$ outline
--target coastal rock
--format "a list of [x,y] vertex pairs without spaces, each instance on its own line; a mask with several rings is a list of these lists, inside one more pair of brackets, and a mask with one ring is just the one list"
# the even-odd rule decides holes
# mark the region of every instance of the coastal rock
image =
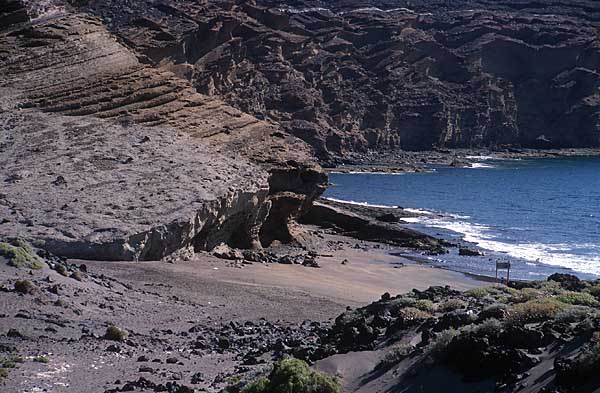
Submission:
[[470,248],[464,247],[460,247],[459,250],[459,255],[464,256],[484,256],[486,255],[482,252],[478,250]]
[[552,281],[560,283],[561,287],[565,288],[565,289],[577,291],[585,288],[585,285],[577,276],[569,274],[559,273],[555,273],[548,277],[548,281]]
[[301,222],[316,225],[339,228],[344,235],[363,240],[375,241],[413,248],[433,253],[445,253],[445,242],[441,240],[426,235],[411,229],[388,223],[379,221],[368,216],[362,215],[349,210],[348,208],[339,204],[331,204],[325,200],[321,200],[313,204],[313,205],[302,218]]
[[251,2],[142,1],[126,5],[114,0],[94,1],[84,9],[102,17],[121,38],[153,64],[163,64],[188,79],[204,94],[220,97],[233,106],[260,119],[271,120],[312,145],[318,157],[327,163],[344,162],[346,153],[401,148],[407,150],[465,147],[579,147],[600,145],[597,122],[600,105],[597,92],[599,48],[597,34],[600,8],[594,0],[525,2],[512,0],[499,3],[481,0],[439,1],[304,1],[259,0]]
[[223,259],[233,260],[237,260],[244,259],[244,254],[239,250],[235,250],[223,243],[222,243],[212,249],[211,252],[215,257]]

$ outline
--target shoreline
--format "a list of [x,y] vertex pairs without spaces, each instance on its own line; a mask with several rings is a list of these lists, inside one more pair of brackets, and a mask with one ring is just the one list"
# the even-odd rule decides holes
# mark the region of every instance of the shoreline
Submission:
[[[449,214],[443,214],[417,209],[405,209],[399,206],[371,205],[367,203],[348,201],[332,198],[322,197],[316,202],[316,206],[323,205],[336,210],[339,215],[346,216],[348,220],[352,220],[354,216],[358,216],[390,233],[403,230],[412,231],[443,246],[443,249],[433,248],[417,244],[399,245],[407,251],[396,253],[402,257],[411,259],[418,263],[446,270],[468,274],[487,280],[494,280],[495,274],[493,262],[507,260],[512,263],[511,280],[522,281],[534,281],[555,273],[573,274],[583,279],[594,279],[597,275],[577,271],[570,267],[557,265],[510,255],[505,252],[487,248],[480,246],[477,242],[465,240],[465,234],[443,226],[429,226],[425,220],[429,219],[456,220],[462,217]],[[324,221],[324,227],[332,225],[338,226],[342,225],[342,229],[337,229],[338,233],[344,233],[342,219],[338,218],[332,223],[327,221],[329,215],[321,211],[319,215]],[[386,236],[380,235],[378,241],[384,243],[389,242]],[[461,249],[469,254],[459,254]],[[429,257],[435,259],[425,260]]]
[[363,154],[351,153],[344,159],[330,164],[324,163],[322,168],[328,173],[346,173],[397,174],[429,172],[428,166],[435,165],[458,167],[470,167],[474,164],[482,161],[495,160],[534,159],[580,157],[600,157],[600,148],[566,148],[561,149],[511,149],[501,150],[479,149],[441,149],[426,151],[372,151]]

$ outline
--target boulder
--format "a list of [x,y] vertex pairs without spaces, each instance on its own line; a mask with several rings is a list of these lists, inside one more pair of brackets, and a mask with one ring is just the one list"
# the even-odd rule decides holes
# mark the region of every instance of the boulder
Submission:
[[244,259],[244,254],[239,250],[231,248],[229,245],[222,243],[213,248],[211,251],[212,255],[218,258],[222,259],[233,260],[237,260]]

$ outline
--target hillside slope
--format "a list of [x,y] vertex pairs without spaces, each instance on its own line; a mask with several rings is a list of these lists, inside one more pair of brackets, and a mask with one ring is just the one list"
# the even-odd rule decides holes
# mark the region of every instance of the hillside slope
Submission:
[[264,0],[246,2],[149,0],[124,4],[109,0],[90,1],[85,9],[103,17],[124,41],[154,64],[170,64],[190,80],[201,93],[221,98],[236,108],[260,118],[276,121],[285,129],[310,143],[320,158],[326,160],[350,151],[397,148],[408,150],[426,150],[435,147],[588,147],[600,145],[600,41],[598,35],[600,6],[594,1],[400,1],[288,1]]
[[260,247],[274,240],[291,241],[288,224],[323,191],[326,177],[312,159],[310,148],[300,140],[281,131],[278,127],[236,110],[220,100],[197,93],[189,83],[168,70],[140,63],[135,53],[120,43],[97,18],[53,2],[34,2],[28,5],[17,1],[0,1],[0,52],[0,152],[2,191],[0,195],[0,236],[7,238],[19,237],[39,241],[46,249],[64,256],[107,260],[158,259],[184,249],[208,249],[222,242],[243,247]]

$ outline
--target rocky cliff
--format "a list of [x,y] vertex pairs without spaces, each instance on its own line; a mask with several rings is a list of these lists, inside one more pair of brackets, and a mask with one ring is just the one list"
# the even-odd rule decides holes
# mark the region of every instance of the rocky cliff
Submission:
[[8,0],[0,2],[0,123],[2,127],[0,137],[0,236],[33,239],[37,245],[64,256],[108,260],[139,260],[158,259],[186,249],[208,249],[221,242],[244,247],[260,247],[274,240],[290,241],[289,224],[323,191],[326,177],[311,158],[311,151],[305,143],[270,124],[231,107],[218,99],[197,93],[188,81],[165,68],[146,65],[96,18],[58,2],[22,2]]
[[167,66],[189,79],[200,93],[218,97],[244,112],[280,124],[282,128],[310,143],[324,163],[349,151],[397,148],[408,150],[425,150],[437,147],[584,147],[600,145],[600,42],[599,37],[600,5],[593,1],[538,1],[512,0],[500,2],[479,0],[429,1],[382,0],[294,1],[261,0],[253,1],[186,1],[152,0],[129,2],[92,0],[84,9],[102,17],[125,43],[140,53],[148,63]]

